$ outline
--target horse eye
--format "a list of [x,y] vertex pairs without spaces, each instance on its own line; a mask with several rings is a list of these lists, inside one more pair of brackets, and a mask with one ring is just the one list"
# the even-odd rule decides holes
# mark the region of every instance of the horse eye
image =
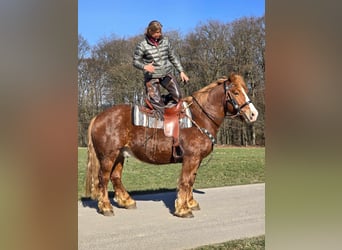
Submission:
[[236,96],[240,95],[239,94],[239,92],[234,92],[233,94]]

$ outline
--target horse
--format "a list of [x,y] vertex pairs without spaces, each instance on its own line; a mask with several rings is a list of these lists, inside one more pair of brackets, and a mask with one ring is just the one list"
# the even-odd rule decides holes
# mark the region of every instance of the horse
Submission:
[[[130,209],[136,207],[136,202],[126,190],[122,182],[122,174],[126,153],[144,162],[157,165],[175,163],[172,153],[172,138],[164,136],[163,129],[148,128],[133,125],[132,118],[132,106],[127,104],[113,106],[95,116],[91,121],[88,128],[88,161],[86,173],[86,196],[98,201],[98,211],[106,216],[113,216],[114,212],[108,196],[108,183],[110,178],[113,186],[115,198],[119,207]],[[179,134],[179,141],[184,151],[181,161],[182,165],[178,184],[174,215],[185,218],[193,217],[192,211],[200,209],[199,203],[193,198],[193,185],[195,181],[197,171],[203,159],[212,152],[218,130],[225,117],[238,118],[248,123],[255,122],[259,114],[247,94],[248,90],[242,76],[232,72],[228,77],[220,78],[183,99],[191,109],[193,126],[189,128],[181,128]]]

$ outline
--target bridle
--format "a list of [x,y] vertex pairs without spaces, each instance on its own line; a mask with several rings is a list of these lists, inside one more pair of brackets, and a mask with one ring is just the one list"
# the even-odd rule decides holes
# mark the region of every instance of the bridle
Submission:
[[[232,95],[230,91],[231,91],[231,85],[226,83],[230,83],[229,79],[223,82],[224,92],[225,99],[224,99],[223,103],[225,114],[225,116],[229,116],[229,117],[233,118],[237,116],[242,115],[242,109],[246,106],[253,102],[250,100],[246,101],[245,103],[240,106],[238,104],[235,99]],[[200,108],[205,115],[206,115],[218,128],[219,126],[215,120],[215,118],[204,109],[193,95],[191,95],[193,99]],[[234,111],[234,113],[230,113],[227,108],[228,104],[232,104]]]
[[[229,80],[225,80],[223,85],[224,87],[224,95],[225,97],[223,105],[224,106],[225,116],[230,116],[228,117],[234,118],[237,116],[242,115],[242,108],[243,108],[253,102],[249,100],[240,106],[239,106],[235,99],[236,98],[233,98],[230,92],[231,88],[230,84],[227,85],[227,82],[229,82]],[[212,142],[212,144],[216,144],[216,140],[214,136],[210,134],[210,133],[207,129],[203,128],[201,128],[190,116],[189,118],[196,127],[203,133],[207,135]],[[204,109],[193,95],[191,95],[192,98],[205,115],[219,128],[219,124],[215,121],[215,118]],[[233,114],[229,113],[228,109],[227,107],[229,103],[233,106],[235,113]]]
[[[227,86],[227,82],[229,82],[229,80],[225,80],[223,86],[224,84],[224,88],[225,98],[224,102],[225,115],[230,117],[233,118],[242,114],[241,112],[243,108],[251,103],[253,102],[249,100],[240,106],[238,104],[235,99],[231,94],[230,89],[231,91],[231,87],[229,83]],[[228,106],[228,103],[232,105],[234,109],[234,113],[233,114],[229,113],[227,106]]]

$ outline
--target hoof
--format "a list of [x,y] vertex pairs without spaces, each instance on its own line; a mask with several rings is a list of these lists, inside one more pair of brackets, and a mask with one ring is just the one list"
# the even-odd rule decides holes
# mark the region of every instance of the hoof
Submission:
[[200,210],[200,206],[197,204],[196,206],[192,207],[191,208],[192,211],[196,211]]
[[122,199],[118,197],[120,196],[116,196],[115,199],[117,203],[117,204],[120,208],[131,209],[135,209],[137,208],[136,203],[136,201],[131,198],[127,199]]
[[105,216],[114,216],[114,212],[112,211],[104,211],[103,214]]
[[137,208],[136,203],[129,205],[124,208],[128,209],[136,209]]
[[194,216],[191,211],[190,209],[190,211],[183,213],[177,213],[176,211],[174,215],[181,218],[193,218]]

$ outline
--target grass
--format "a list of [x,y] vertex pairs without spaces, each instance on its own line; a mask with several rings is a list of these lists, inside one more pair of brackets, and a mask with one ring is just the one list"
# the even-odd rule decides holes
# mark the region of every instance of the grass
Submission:
[[208,245],[192,249],[193,250],[215,250],[219,249],[221,250],[225,249],[234,250],[260,250],[265,249],[265,236],[263,235],[261,236],[255,237],[242,239],[230,241],[218,244]]
[[[216,146],[212,154],[203,160],[198,172],[194,186],[195,189],[247,184],[265,182],[264,170],[265,166],[265,148],[261,147],[224,147]],[[181,169],[181,164],[160,165],[160,166],[143,163],[133,158],[127,158],[125,162],[123,174],[123,182],[127,190],[132,193],[138,193],[175,190],[177,186],[177,182]],[[87,148],[78,148],[78,198],[82,197],[84,193],[85,179],[85,174],[87,162]],[[112,186],[110,183],[109,190],[112,191]]]

